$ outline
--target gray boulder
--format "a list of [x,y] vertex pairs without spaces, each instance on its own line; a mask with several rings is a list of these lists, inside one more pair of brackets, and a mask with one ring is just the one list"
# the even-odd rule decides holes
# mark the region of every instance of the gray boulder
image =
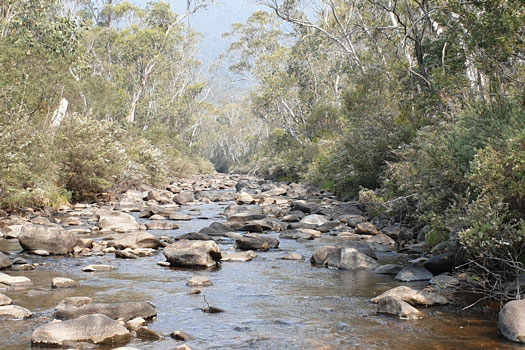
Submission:
[[446,297],[435,291],[430,289],[425,289],[421,290],[413,288],[406,286],[400,286],[389,290],[376,297],[372,298],[370,301],[377,304],[383,299],[387,297],[395,297],[409,303],[413,305],[423,305],[427,306],[438,305],[444,305],[449,303],[448,299]]
[[111,232],[111,231],[120,233],[138,231],[140,230],[140,226],[137,222],[134,217],[128,214],[122,212],[105,210],[98,210],[95,214],[96,217],[98,217],[98,225],[102,232]]
[[395,276],[395,279],[401,281],[405,282],[420,281],[426,281],[432,279],[433,275],[428,270],[421,266],[416,266],[412,265],[404,268]]
[[121,323],[101,314],[93,314],[66,321],[56,321],[40,326],[33,332],[31,340],[34,345],[57,347],[67,346],[72,343],[81,342],[88,342],[96,344],[108,344],[112,345],[119,344],[125,344],[130,340],[131,334]]
[[164,248],[164,254],[167,260],[172,266],[185,267],[210,267],[215,266],[217,262],[221,260],[221,253],[218,245],[213,241],[180,240]]
[[71,253],[78,242],[78,238],[75,234],[68,231],[57,225],[43,225],[27,224],[22,227],[19,237],[19,243],[25,250],[32,251],[42,250],[54,255],[65,255]]
[[505,338],[512,341],[520,343],[525,343],[525,300],[514,300],[506,303],[499,313],[498,320],[498,329]]
[[193,192],[188,191],[184,191],[175,195],[174,200],[177,204],[182,205],[194,201]]
[[368,255],[363,253],[361,250],[355,247],[344,248],[332,246],[325,246],[317,249],[311,257],[310,262],[314,265],[329,267],[335,267],[341,269],[346,269],[350,270],[357,269],[375,269],[378,265],[375,259]]
[[278,248],[280,242],[275,238],[257,234],[250,233],[236,239],[236,248],[243,250],[255,250],[266,251],[273,248]]
[[128,248],[134,249],[139,248],[149,248],[156,249],[161,246],[159,239],[155,236],[145,231],[138,231],[125,234],[115,234],[110,236],[106,238],[109,247],[114,247],[117,249],[122,250]]

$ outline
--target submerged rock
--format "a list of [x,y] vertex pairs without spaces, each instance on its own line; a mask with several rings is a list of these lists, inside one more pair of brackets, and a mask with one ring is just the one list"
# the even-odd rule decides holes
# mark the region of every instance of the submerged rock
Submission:
[[93,303],[90,298],[77,298],[73,297],[64,299],[55,309],[55,317],[62,320],[73,319],[84,315],[95,314],[102,314],[113,319],[121,319],[125,321],[140,317],[146,319],[150,319],[156,316],[157,312],[155,306],[148,302],[132,302],[110,303]]
[[413,320],[422,318],[423,314],[418,310],[409,304],[398,298],[391,296],[387,296],[378,301],[378,306],[377,313],[383,313],[393,315],[399,317],[400,319]]
[[280,243],[277,239],[263,235],[258,234],[250,233],[236,239],[236,248],[243,250],[255,250],[266,251],[273,248],[277,248]]
[[54,277],[52,281],[52,288],[70,288],[77,287],[79,283],[74,280],[68,278],[58,277]]
[[210,279],[206,276],[194,276],[189,280],[187,281],[186,285],[190,287],[201,287],[212,286],[213,284]]
[[222,257],[219,247],[214,241],[202,241],[182,240],[165,247],[164,252],[166,259],[170,262],[171,266],[186,267],[211,267],[216,265],[216,263],[220,261]]
[[409,303],[413,305],[423,305],[427,306],[448,304],[449,300],[438,292],[426,289],[421,290],[405,286],[400,286],[389,290],[376,297],[370,299],[370,301],[377,304],[383,299],[387,297],[395,297]]
[[121,323],[101,314],[84,315],[73,320],[63,321],[55,321],[38,327],[33,333],[31,339],[32,343],[36,345],[49,346],[66,346],[71,343],[80,342],[88,342],[96,344],[111,344],[111,345],[127,343],[131,337],[130,333]]

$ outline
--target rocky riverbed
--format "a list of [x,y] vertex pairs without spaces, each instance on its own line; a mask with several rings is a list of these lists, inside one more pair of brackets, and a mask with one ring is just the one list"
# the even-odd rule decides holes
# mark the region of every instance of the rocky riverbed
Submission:
[[[408,236],[402,227],[369,222],[359,203],[337,201],[334,197],[296,184],[278,184],[244,176],[214,175],[181,180],[162,190],[145,187],[125,192],[116,202],[105,204],[79,204],[48,213],[29,212],[22,216],[9,216],[0,220],[0,302],[0,348],[13,350],[34,347],[160,349],[451,349],[512,349],[520,347],[499,337],[496,321],[474,313],[457,315],[452,288],[459,280],[448,273],[450,262],[446,255],[427,258],[416,239],[398,252],[396,243]],[[504,315],[511,319],[507,339],[520,333],[516,311],[508,309]]]

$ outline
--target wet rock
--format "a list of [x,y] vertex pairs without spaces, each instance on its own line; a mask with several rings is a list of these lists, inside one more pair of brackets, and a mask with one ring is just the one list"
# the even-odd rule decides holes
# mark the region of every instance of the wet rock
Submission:
[[257,250],[266,251],[270,249],[278,247],[280,242],[276,239],[272,237],[268,237],[266,236],[253,233],[250,233],[236,239],[235,241],[237,249],[246,250]]
[[32,312],[27,309],[20,306],[14,305],[3,305],[5,306],[0,306],[0,317],[7,317],[15,319],[26,319],[32,317]]
[[358,223],[355,229],[355,233],[357,234],[372,235],[376,235],[380,234],[379,230],[372,224],[368,222]]
[[57,225],[41,225],[27,224],[22,227],[21,232],[18,238],[20,244],[25,250],[32,251],[44,250],[54,255],[65,255],[72,252],[77,243],[78,240],[77,236]]
[[189,280],[187,281],[186,285],[190,287],[201,287],[212,286],[213,284],[210,279],[206,276],[194,276]]
[[282,257],[280,258],[283,260],[295,260],[300,261],[304,260],[304,258],[301,254],[292,252],[293,253],[289,253]]
[[188,221],[192,220],[192,216],[184,214],[178,213],[172,213],[174,214],[170,214],[169,217],[170,220],[179,221]]
[[55,309],[55,317],[62,320],[73,319],[84,315],[95,314],[102,314],[115,320],[120,319],[127,321],[139,317],[146,319],[150,319],[156,316],[157,314],[155,306],[148,302],[132,302],[110,303],[93,303],[89,298],[65,298]]
[[117,321],[111,319],[104,315],[98,314],[82,316],[73,320],[53,322],[40,326],[33,332],[31,340],[33,344],[44,346],[63,346],[77,342],[90,342],[96,344],[109,344],[113,345],[127,343],[131,336],[129,331]]
[[202,240],[204,241],[209,240],[213,240],[213,238],[209,235],[205,233],[199,232],[189,232],[191,233],[184,234],[179,236],[174,239],[179,240]]
[[255,199],[249,194],[245,192],[242,192],[236,196],[236,202],[239,204],[251,204],[255,202]]
[[8,268],[12,266],[12,262],[11,261],[7,255],[1,252],[0,253],[0,269],[3,269]]
[[304,216],[304,213],[300,212],[299,213],[301,214],[297,214],[293,213],[283,216],[281,220],[284,222],[291,223],[299,222]]
[[166,217],[158,214],[155,214],[151,216],[148,218],[151,220],[166,220]]
[[319,231],[311,229],[303,229],[299,228],[299,229],[285,231],[279,235],[279,238],[284,239],[292,239],[296,240],[300,239],[307,240],[312,240],[321,237],[322,233]]
[[121,233],[137,231],[140,231],[140,225],[136,221],[134,217],[128,214],[120,212],[115,211],[103,210],[98,210],[95,214],[96,217],[98,217],[98,224],[102,232],[112,232],[110,231]]
[[200,230],[199,233],[210,234],[218,234],[230,232],[232,230],[231,226],[228,225],[224,223],[215,222],[211,224],[211,225]]
[[144,340],[151,341],[156,341],[162,339],[161,335],[145,326],[142,326],[135,330],[135,334],[137,338]]
[[139,257],[133,253],[132,249],[128,248],[127,248],[123,250],[119,250],[115,251],[115,256],[116,258],[125,259],[136,259]]
[[429,280],[433,277],[432,273],[428,271],[428,270],[421,266],[407,266],[400,271],[395,277],[395,279],[401,281],[405,282],[420,281],[424,281]]
[[179,346],[178,346],[174,349],[177,350],[192,350],[192,348],[186,344],[184,344]]
[[500,332],[505,338],[514,342],[525,343],[525,300],[514,300],[506,303],[499,313],[498,320],[498,328]]
[[94,265],[89,265],[83,268],[82,271],[87,272],[104,272],[111,271],[117,268],[113,267],[115,266],[100,264],[92,264]]
[[454,255],[446,253],[448,254],[442,254],[433,256],[425,262],[423,266],[433,274],[436,275],[448,272],[452,272],[454,268]]
[[241,225],[238,230],[240,231],[257,232],[261,232],[275,230],[275,226],[270,220],[266,220],[262,219],[264,220],[257,220],[249,221]]
[[149,191],[147,195],[146,200],[152,200],[157,202],[161,204],[167,204],[172,202],[172,199],[173,195],[171,192],[163,190],[157,190],[153,189]]
[[340,261],[337,267],[341,269],[353,270],[356,269],[375,269],[378,265],[375,259],[369,256],[362,253],[358,250],[354,248],[345,248],[341,250]]
[[250,250],[243,252],[227,252],[223,254],[222,259],[223,262],[247,262],[253,260],[257,255],[254,251]]
[[374,270],[375,273],[380,274],[391,275],[395,275],[401,271],[403,267],[402,265],[394,264],[385,264],[387,265],[382,265],[378,267]]
[[378,307],[377,312],[387,314],[393,315],[399,317],[400,319],[411,320],[419,319],[423,317],[423,314],[418,310],[409,304],[398,298],[392,296],[388,296],[381,299],[378,303]]
[[292,201],[291,208],[293,210],[297,210],[307,214],[313,214],[318,213],[320,209],[318,204],[312,202],[308,202],[303,200]]
[[176,223],[168,221],[154,221],[152,222],[146,223],[146,226],[148,230],[174,230],[179,228],[179,227]]
[[177,204],[182,205],[186,204],[187,203],[192,202],[194,201],[193,192],[185,191],[183,191],[175,195],[174,200]]
[[68,278],[58,277],[53,278],[53,279],[51,284],[52,288],[73,288],[78,286],[78,282],[74,280]]
[[312,215],[305,216],[299,223],[302,225],[309,226],[320,226],[325,224],[330,220],[325,216],[316,214],[312,214]]
[[146,321],[141,317],[137,317],[126,322],[126,327],[130,330],[135,330],[141,327],[146,325]]
[[217,262],[221,260],[221,253],[217,244],[213,241],[201,241],[181,240],[170,245],[164,248],[164,254],[168,262],[170,262],[171,266],[188,267],[210,267],[215,266]]
[[157,265],[165,267],[168,267],[172,265],[167,261],[160,261],[156,263],[158,264]]
[[444,305],[449,303],[449,300],[444,296],[437,292],[430,289],[424,289],[422,290],[413,288],[406,286],[400,286],[389,290],[376,297],[369,300],[373,303],[379,303],[383,298],[390,297],[395,297],[409,303],[413,305],[423,305],[427,306],[438,305]]
[[332,246],[325,246],[317,249],[311,257],[310,262],[315,265],[330,267],[335,267],[341,269],[347,269],[351,270],[356,269],[375,269],[378,265],[375,259],[370,256],[365,254],[356,248],[343,248]]
[[50,254],[47,250],[43,250],[39,249],[37,250],[33,250],[28,253],[39,256],[49,256]]
[[453,287],[458,285],[459,283],[459,279],[447,273],[444,273],[433,277],[429,282],[432,285],[436,286],[437,288],[444,289]]
[[147,248],[156,249],[161,246],[159,239],[155,236],[145,231],[138,231],[125,234],[115,234],[110,236],[106,238],[109,247],[113,247],[117,249],[122,250],[128,248],[134,249],[139,248]]
[[188,294],[191,295],[196,295],[201,294],[201,290],[197,288],[192,288]]
[[187,333],[183,331],[174,331],[170,334],[171,338],[172,338],[178,341],[190,341],[195,339],[196,338]]
[[11,276],[7,274],[4,273],[0,273],[0,284],[3,284],[16,289],[19,288],[24,288],[32,286],[32,282],[29,278],[22,276]]
[[0,306],[3,306],[12,304],[12,300],[7,296],[3,294],[0,293]]

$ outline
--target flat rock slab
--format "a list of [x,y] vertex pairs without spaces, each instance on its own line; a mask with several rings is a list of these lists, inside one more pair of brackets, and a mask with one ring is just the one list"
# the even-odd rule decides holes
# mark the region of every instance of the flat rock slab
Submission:
[[150,319],[156,316],[157,312],[155,306],[148,302],[133,302],[111,303],[92,303],[90,298],[73,298],[65,298],[55,309],[55,317],[62,320],[71,319],[90,314],[102,314],[113,319],[120,319],[127,321],[139,317],[146,319]]
[[400,271],[395,277],[395,279],[401,281],[405,282],[420,281],[426,281],[432,279],[433,275],[430,271],[421,266],[407,266]]
[[405,286],[400,286],[389,290],[376,297],[369,300],[376,304],[381,302],[381,300],[387,297],[395,297],[409,303],[413,305],[423,305],[427,306],[438,305],[444,305],[449,303],[449,301],[446,297],[435,291],[425,289],[421,290]]
[[22,276],[11,276],[7,274],[3,273],[0,273],[0,284],[4,284],[10,287],[17,288],[24,288],[32,286],[32,282],[29,278]]
[[304,258],[301,254],[297,253],[290,253],[280,258],[283,260],[291,260],[300,261],[304,260]]
[[375,273],[380,274],[392,275],[396,275],[403,269],[403,265],[393,264],[385,264],[387,265],[382,265],[378,267],[374,270]]
[[187,281],[186,285],[190,287],[201,287],[212,286],[213,284],[210,279],[206,276],[194,276],[189,280]]
[[68,278],[58,277],[54,277],[52,281],[52,288],[73,288],[78,286],[78,282],[74,280]]
[[111,271],[115,269],[117,269],[113,266],[109,265],[95,264],[96,265],[89,265],[83,268],[82,271],[87,272],[104,272]]
[[83,342],[88,342],[96,344],[125,344],[130,340],[131,336],[130,332],[119,322],[111,319],[104,315],[96,314],[82,316],[73,320],[63,321],[56,321],[40,326],[33,332],[31,340],[33,344],[47,346],[64,346],[70,343]]
[[5,306],[0,306],[0,317],[8,317],[16,319],[26,319],[32,317],[32,312],[27,309],[20,306],[14,305],[3,305]]
[[249,251],[228,253],[228,252],[224,253],[222,259],[223,262],[247,262],[253,260],[258,255],[252,250],[247,250]]

